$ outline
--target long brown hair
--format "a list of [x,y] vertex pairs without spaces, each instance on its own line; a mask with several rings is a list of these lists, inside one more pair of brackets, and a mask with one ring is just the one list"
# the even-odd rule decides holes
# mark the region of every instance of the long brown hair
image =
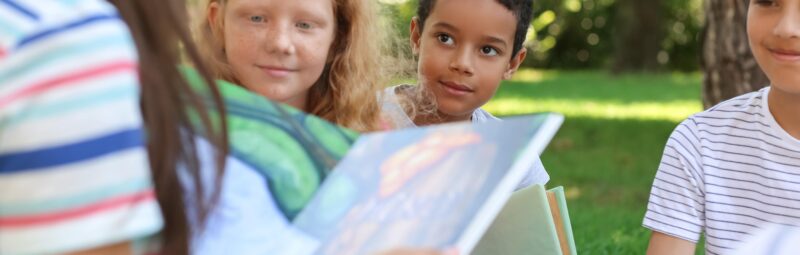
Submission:
[[[147,132],[147,150],[157,197],[165,223],[162,233],[162,254],[188,254],[190,250],[190,239],[193,232],[201,230],[190,227],[184,201],[184,192],[178,177],[178,171],[185,169],[192,178],[192,182],[198,219],[203,222],[217,199],[221,182],[219,177],[224,167],[224,161],[228,148],[227,130],[225,122],[225,108],[220,94],[208,73],[207,69],[202,63],[188,31],[185,2],[181,0],[166,1],[158,0],[110,0],[117,8],[129,27],[137,46],[140,62],[141,108]],[[216,164],[216,176],[211,199],[204,199],[205,191],[200,178],[200,166],[194,140],[199,135],[205,136],[215,148]],[[192,89],[178,68],[183,56],[204,76],[206,83],[206,90],[210,92],[212,104],[207,105],[199,93]],[[196,112],[201,124],[197,128],[190,123],[190,113]],[[213,120],[211,116],[215,110],[219,120]]]
[[[331,46],[327,65],[319,78],[309,90],[306,108],[310,113],[337,124],[359,131],[373,131],[378,129],[380,110],[377,95],[389,81],[394,72],[389,64],[394,60],[390,55],[393,46],[389,40],[389,28],[383,26],[379,16],[379,6],[376,0],[332,0],[336,25],[335,38]],[[223,18],[218,19],[215,25],[208,21],[208,12],[204,9],[198,20],[197,43],[207,58],[214,78],[240,83],[226,60],[223,27]],[[225,14],[225,4],[231,0],[206,0],[201,8],[206,8],[212,3],[217,2],[221,7],[219,13]]]

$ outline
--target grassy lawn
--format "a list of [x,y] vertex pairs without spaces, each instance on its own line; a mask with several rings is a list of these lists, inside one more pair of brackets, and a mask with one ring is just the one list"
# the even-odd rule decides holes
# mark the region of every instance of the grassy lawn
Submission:
[[644,254],[650,234],[641,224],[654,175],[665,143],[672,130],[682,120],[691,114],[701,110],[700,95],[701,74],[664,74],[630,75],[615,77],[601,71],[585,72],[530,71],[525,69],[517,75],[515,80],[502,85],[497,95],[484,109],[498,115],[508,115],[544,111],[562,112],[566,117],[565,123],[541,158],[551,177],[550,187],[565,185],[577,248],[580,254]]

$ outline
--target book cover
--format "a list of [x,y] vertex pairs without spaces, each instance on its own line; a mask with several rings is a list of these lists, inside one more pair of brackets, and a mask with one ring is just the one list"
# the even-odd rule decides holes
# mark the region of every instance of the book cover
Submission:
[[562,240],[566,242],[569,252],[564,254],[570,254],[574,255],[577,254],[577,250],[573,234],[571,222],[565,196],[564,187],[560,186],[548,190],[548,192],[554,194],[559,209],[560,215],[559,221],[561,221],[563,228],[563,232],[566,239]]
[[502,122],[478,124],[461,123],[362,135],[330,174],[311,201],[295,219],[294,225],[321,241],[316,254],[370,254],[401,247],[410,248],[438,248],[457,247],[462,254],[469,254],[527,171],[538,159],[538,155],[550,141],[563,120],[563,116],[547,113],[506,119]]
[[502,254],[544,254],[549,255],[576,254],[575,246],[562,186],[546,191],[542,185],[535,185],[515,192],[504,206],[502,210],[480,241],[473,254],[477,255]]

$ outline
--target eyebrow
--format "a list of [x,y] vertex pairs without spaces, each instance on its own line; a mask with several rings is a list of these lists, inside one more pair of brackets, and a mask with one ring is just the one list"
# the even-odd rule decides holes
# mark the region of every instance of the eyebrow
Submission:
[[502,44],[503,47],[507,47],[508,43],[504,40],[500,38],[492,36],[485,36],[484,38],[491,43],[495,43]]
[[[455,32],[459,32],[458,28],[448,23],[444,22],[438,22],[431,26],[435,28],[451,30]],[[495,43],[502,44],[503,47],[507,47],[508,43],[504,40],[500,38],[495,36],[491,36],[487,35],[482,38],[490,43]]]
[[445,22],[438,22],[434,24],[433,27],[438,28],[453,30],[453,31],[458,32],[459,30],[459,29],[452,25]]

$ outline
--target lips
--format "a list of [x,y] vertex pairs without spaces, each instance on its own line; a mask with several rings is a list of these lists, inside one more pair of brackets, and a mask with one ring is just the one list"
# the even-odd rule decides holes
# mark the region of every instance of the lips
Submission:
[[788,49],[772,48],[768,50],[770,51],[770,53],[777,59],[783,61],[791,62],[795,62],[800,61],[800,51]]
[[267,65],[263,66],[261,65],[257,65],[257,67],[263,71],[268,75],[272,77],[279,78],[284,78],[286,77],[293,72],[297,71],[296,70],[279,66],[273,66]]
[[440,81],[440,83],[445,90],[451,94],[457,95],[462,96],[460,95],[464,95],[475,92],[474,91],[471,87],[460,83],[454,82],[444,81]]

